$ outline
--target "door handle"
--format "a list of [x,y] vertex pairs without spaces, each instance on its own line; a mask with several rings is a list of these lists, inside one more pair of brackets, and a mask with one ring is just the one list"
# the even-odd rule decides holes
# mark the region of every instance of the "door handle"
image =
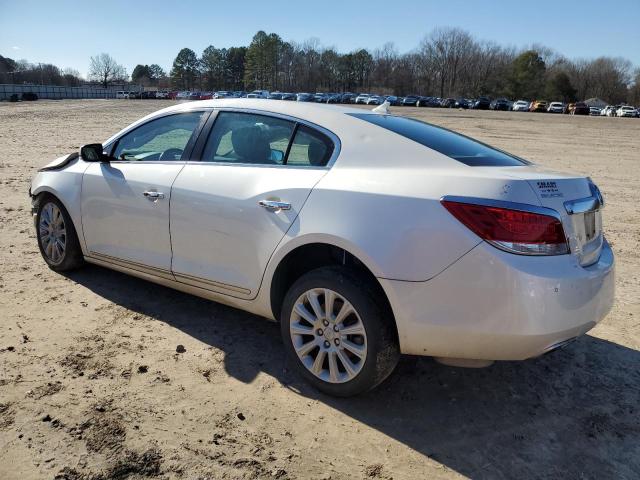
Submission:
[[275,212],[282,210],[291,210],[291,205],[290,203],[272,200],[261,200],[257,203],[262,207],[270,211]]
[[154,201],[156,200],[165,198],[165,197],[164,193],[155,191],[145,191],[144,190],[143,195],[150,200]]

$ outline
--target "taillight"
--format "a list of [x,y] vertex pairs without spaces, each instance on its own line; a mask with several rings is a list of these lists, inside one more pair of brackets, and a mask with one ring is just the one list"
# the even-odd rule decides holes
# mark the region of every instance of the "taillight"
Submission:
[[440,203],[462,223],[484,240],[501,249],[515,253],[530,255],[557,255],[569,253],[568,245],[561,221],[556,217],[539,213],[507,208],[452,201],[444,199]]

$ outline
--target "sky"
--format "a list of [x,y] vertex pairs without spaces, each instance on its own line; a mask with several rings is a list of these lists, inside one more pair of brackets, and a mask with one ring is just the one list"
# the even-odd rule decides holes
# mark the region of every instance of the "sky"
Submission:
[[570,58],[593,58],[604,55],[626,57],[636,66],[640,66],[640,0],[537,0],[531,1],[507,0],[379,0],[267,1],[245,0],[240,2],[193,0],[167,2],[160,0],[99,1],[41,0],[0,0],[0,55],[16,59],[26,59],[33,63],[51,63],[63,68],[72,67],[86,77],[91,56],[104,52],[111,55],[131,73],[136,64],[158,64],[168,71],[178,51],[186,46],[200,55],[207,46],[224,47],[247,45],[258,30],[278,33],[284,40],[300,42],[316,37],[321,45],[345,52],[360,48],[374,49],[392,41],[401,54],[416,48],[424,37],[436,27],[458,27],[468,31],[476,38],[518,48],[536,44],[548,46]]

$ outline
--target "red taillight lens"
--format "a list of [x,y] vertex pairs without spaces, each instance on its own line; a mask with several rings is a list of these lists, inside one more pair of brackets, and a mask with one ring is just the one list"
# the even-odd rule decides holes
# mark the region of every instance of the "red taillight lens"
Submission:
[[481,238],[502,249],[517,253],[535,255],[555,255],[569,253],[567,242],[561,222],[553,216],[513,209],[443,200],[442,205],[461,222]]

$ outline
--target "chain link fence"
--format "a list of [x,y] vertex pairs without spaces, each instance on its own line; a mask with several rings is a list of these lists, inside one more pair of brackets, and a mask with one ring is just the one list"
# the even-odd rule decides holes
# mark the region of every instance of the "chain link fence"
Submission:
[[4,84],[0,84],[0,100],[9,100],[12,95],[17,95],[20,100],[23,93],[33,93],[37,95],[39,99],[105,99],[116,98],[116,92],[123,89],[116,87],[105,88],[93,87],[68,87],[62,86],[40,85]]

